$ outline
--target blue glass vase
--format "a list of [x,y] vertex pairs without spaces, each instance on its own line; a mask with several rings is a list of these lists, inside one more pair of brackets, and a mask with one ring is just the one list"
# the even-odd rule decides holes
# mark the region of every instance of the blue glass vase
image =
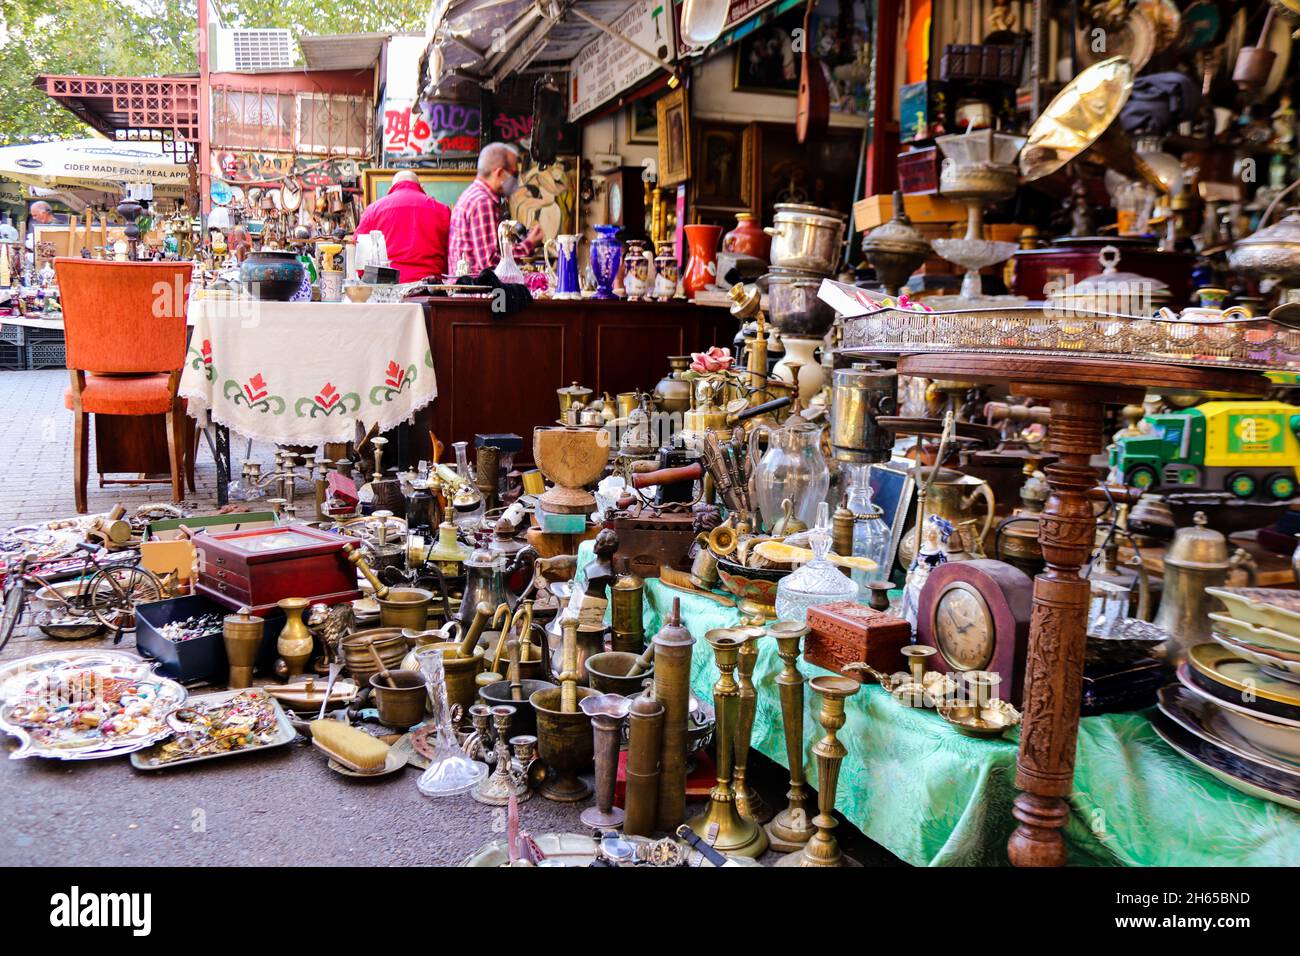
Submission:
[[591,243],[590,260],[592,269],[596,282],[596,290],[593,297],[597,299],[616,299],[613,289],[620,268],[622,256],[622,245],[616,237],[618,227],[611,225],[596,225],[597,238]]

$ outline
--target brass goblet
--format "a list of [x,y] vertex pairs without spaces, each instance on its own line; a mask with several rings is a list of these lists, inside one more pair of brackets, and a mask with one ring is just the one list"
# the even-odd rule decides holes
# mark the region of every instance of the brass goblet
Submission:
[[736,674],[739,687],[739,702],[735,741],[734,787],[737,809],[743,817],[762,824],[772,819],[774,812],[763,800],[761,796],[746,780],[747,767],[757,706],[757,695],[752,678],[758,656],[758,640],[768,633],[762,626],[743,626],[737,629],[745,639],[740,649]]
[[845,723],[845,700],[858,691],[860,685],[855,679],[837,676],[817,676],[809,680],[809,687],[823,698],[819,720],[826,733],[813,747],[818,769],[818,815],[812,820],[816,830],[804,848],[782,859],[776,866],[807,867],[818,866],[831,867],[846,865],[833,831],[838,824],[833,814],[839,770],[847,751],[835,734]]
[[705,811],[687,822],[691,830],[707,839],[711,828],[716,825],[717,834],[713,847],[723,854],[736,854],[756,858],[762,855],[768,847],[767,833],[754,821],[742,817],[737,808],[732,782],[732,774],[740,688],[734,678],[734,672],[739,662],[740,649],[748,638],[744,629],[720,628],[706,632],[705,638],[714,650],[719,677],[713,688],[715,715],[715,742],[718,783],[711,789],[709,804]]
[[810,631],[806,624],[788,621],[774,623],[770,629],[778,644],[778,654],[784,665],[776,680],[779,690],[790,779],[790,788],[787,793],[787,805],[766,827],[772,849],[782,852],[797,852],[807,843],[813,832],[807,813],[804,768],[803,718],[804,706],[804,679],[797,665],[800,652],[800,640]]

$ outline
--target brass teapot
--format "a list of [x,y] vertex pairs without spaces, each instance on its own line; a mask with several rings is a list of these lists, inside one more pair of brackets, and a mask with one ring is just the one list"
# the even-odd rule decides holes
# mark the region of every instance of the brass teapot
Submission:
[[[926,516],[936,515],[950,521],[953,527],[962,531],[962,537],[973,556],[982,557],[986,553],[985,546],[996,512],[996,504],[992,488],[982,479],[964,474],[954,469],[938,466],[916,466],[911,473],[918,489],[918,512],[915,523],[903,534],[899,544],[899,560],[904,568],[909,568],[915,555],[917,540],[917,529]],[[982,519],[982,525],[977,532],[973,526],[981,520],[972,510],[973,503],[982,497],[987,510]]]

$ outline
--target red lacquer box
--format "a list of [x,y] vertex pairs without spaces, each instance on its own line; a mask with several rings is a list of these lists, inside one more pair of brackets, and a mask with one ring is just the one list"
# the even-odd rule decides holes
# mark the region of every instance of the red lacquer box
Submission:
[[193,539],[199,562],[197,589],[232,610],[249,607],[257,614],[263,614],[283,598],[302,597],[317,602],[332,604],[360,598],[355,568],[347,559],[344,549],[348,541],[341,536],[297,524],[274,527],[215,533],[198,533]]

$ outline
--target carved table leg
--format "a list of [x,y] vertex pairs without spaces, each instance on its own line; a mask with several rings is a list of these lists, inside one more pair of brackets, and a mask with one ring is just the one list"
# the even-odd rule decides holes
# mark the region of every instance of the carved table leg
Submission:
[[1090,586],[1078,573],[1089,559],[1094,541],[1095,520],[1086,492],[1097,484],[1096,472],[1088,464],[1090,456],[1101,450],[1103,441],[1103,400],[1114,401],[1089,389],[1033,385],[1032,392],[1052,400],[1048,448],[1061,457],[1044,471],[1052,492],[1039,521],[1039,538],[1047,568],[1035,579],[1022,726],[1015,784],[1022,792],[1015,797],[1013,814],[1019,823],[1007,846],[1012,864],[1020,866],[1061,866],[1067,861],[1062,831],[1069,811],[1065,800],[1072,788],[1081,695]]

